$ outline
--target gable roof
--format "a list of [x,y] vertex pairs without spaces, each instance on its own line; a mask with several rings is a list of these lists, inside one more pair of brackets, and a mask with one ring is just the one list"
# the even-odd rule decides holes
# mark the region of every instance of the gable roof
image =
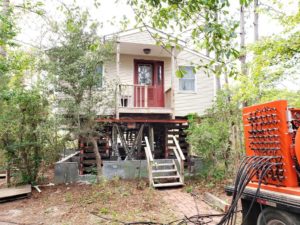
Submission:
[[147,26],[143,26],[126,30],[113,33],[106,35],[103,37],[104,41],[108,39],[112,39],[112,38],[116,37],[118,42],[121,38],[122,38],[138,34],[142,32],[147,32],[153,40],[155,43],[157,38],[153,37],[157,35],[163,40],[167,41],[168,40],[173,40],[177,42],[180,46],[184,50],[193,54],[197,56],[205,59],[210,61],[214,59],[209,57],[202,53],[187,47],[187,42],[177,38],[169,34],[146,25]]

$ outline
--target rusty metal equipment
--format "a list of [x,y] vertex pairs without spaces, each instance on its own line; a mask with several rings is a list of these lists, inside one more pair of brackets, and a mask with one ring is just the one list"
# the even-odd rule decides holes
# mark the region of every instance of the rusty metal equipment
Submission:
[[[300,125],[300,109],[288,108],[288,103],[284,100],[276,101],[244,108],[243,113],[243,117],[245,141],[246,152],[247,156],[258,156],[262,157],[267,156],[272,156],[273,165],[264,178],[262,188],[272,190],[288,193],[300,194],[299,189],[292,189],[299,186],[299,174],[300,152],[300,132],[298,129]],[[256,176],[252,178],[252,182],[249,185],[255,186],[262,171],[256,171]]]

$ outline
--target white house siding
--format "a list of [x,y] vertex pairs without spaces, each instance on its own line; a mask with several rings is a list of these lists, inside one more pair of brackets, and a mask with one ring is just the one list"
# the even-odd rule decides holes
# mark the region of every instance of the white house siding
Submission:
[[[185,116],[191,113],[198,113],[199,115],[203,115],[206,109],[212,105],[215,93],[214,75],[208,76],[202,71],[198,71],[196,75],[196,90],[194,93],[182,92],[179,91],[179,78],[175,77],[174,79],[175,91],[175,116]],[[153,57],[155,56],[138,55],[120,54],[120,77],[116,78],[116,64],[115,62],[105,65],[105,77],[119,80],[120,84],[134,84],[134,59],[155,60],[164,61],[164,89],[166,90],[171,87],[171,57]],[[119,43],[132,43],[146,45],[155,45],[155,41],[147,31],[141,31],[137,30],[136,32],[130,32],[126,34],[121,34],[118,38]],[[206,64],[207,60],[203,56],[194,53],[188,50],[183,50],[176,56],[176,66],[190,66],[200,64],[202,59]]]
[[[206,109],[211,106],[213,101],[215,92],[214,91],[215,87],[214,86],[214,76],[212,75],[209,76],[199,69],[196,74],[196,92],[187,92],[179,91],[179,78],[175,77],[175,116],[185,116],[191,113],[198,113],[199,115],[203,115]],[[177,66],[190,66],[197,65],[201,64],[201,57],[197,55],[190,52],[184,50],[178,54],[177,59]],[[202,62],[206,63],[207,61]]]
[[146,44],[155,45],[156,43],[155,39],[151,37],[151,36],[148,31],[139,31],[139,32],[122,36],[117,39],[121,42],[135,43],[140,44]]

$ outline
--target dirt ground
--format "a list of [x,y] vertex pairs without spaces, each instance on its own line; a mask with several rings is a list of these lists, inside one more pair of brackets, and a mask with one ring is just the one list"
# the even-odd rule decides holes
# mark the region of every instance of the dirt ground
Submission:
[[[167,223],[187,216],[191,216],[200,213],[219,213],[203,202],[199,193],[203,193],[197,186],[193,187],[198,191],[196,198],[192,196],[189,190],[189,185],[183,188],[155,190],[147,187],[146,181],[127,181],[116,180],[99,184],[88,185],[84,184],[64,185],[58,185],[47,187],[40,187],[43,192],[39,193],[33,189],[32,196],[26,199],[0,204],[0,225],[25,224],[65,225],[74,224],[85,224],[89,225],[100,224],[121,224],[117,221],[131,222],[142,221],[149,221],[163,223]],[[106,220],[107,217],[112,220]],[[216,224],[213,221],[211,225]]]

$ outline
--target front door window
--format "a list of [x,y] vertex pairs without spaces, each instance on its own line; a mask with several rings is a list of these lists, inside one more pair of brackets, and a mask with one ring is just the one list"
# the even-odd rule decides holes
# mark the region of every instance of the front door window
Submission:
[[138,84],[145,85],[152,85],[152,80],[153,68],[152,64],[138,64]]

